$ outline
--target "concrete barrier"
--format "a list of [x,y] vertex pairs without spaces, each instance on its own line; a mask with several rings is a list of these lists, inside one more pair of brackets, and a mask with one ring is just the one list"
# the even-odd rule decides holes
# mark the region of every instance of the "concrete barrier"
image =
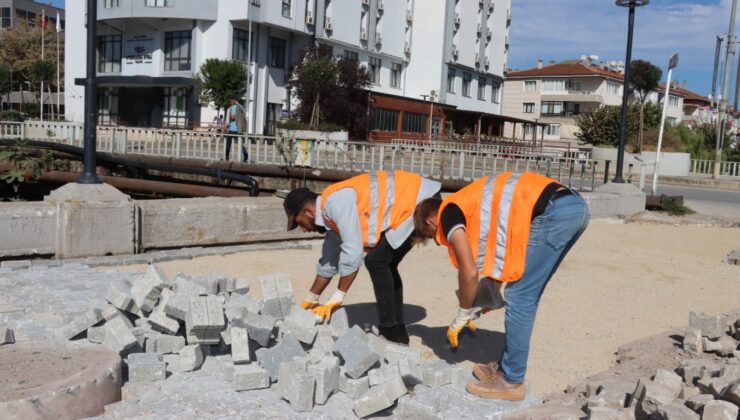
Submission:
[[[682,177],[689,176],[691,161],[691,155],[687,153],[661,152],[661,157],[659,165],[659,176],[675,176]],[[642,160],[650,163],[655,162],[656,152],[652,151],[648,152],[643,151],[641,154]],[[649,172],[652,173],[652,168]]]
[[21,255],[47,255],[55,253],[55,235],[57,219],[56,209],[47,203],[31,202],[11,202],[0,204],[0,238],[4,238],[0,242],[0,258]]

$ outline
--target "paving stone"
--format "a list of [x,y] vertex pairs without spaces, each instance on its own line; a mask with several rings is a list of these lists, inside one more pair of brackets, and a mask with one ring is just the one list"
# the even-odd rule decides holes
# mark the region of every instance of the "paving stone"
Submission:
[[420,387],[416,389],[413,395],[409,394],[403,396],[399,398],[397,407],[394,411],[400,418],[417,419],[443,419],[441,413],[449,409],[451,396],[447,390]]
[[199,284],[193,281],[188,277],[180,273],[178,273],[175,278],[172,289],[175,293],[181,293],[187,295],[193,296],[206,295],[210,293],[203,284]]
[[377,335],[373,333],[368,333],[366,334],[368,341],[368,343],[373,351],[379,356],[381,363],[385,364],[385,349],[390,343],[388,340],[381,336]]
[[166,376],[166,367],[161,354],[149,353],[135,353],[128,355],[127,359],[128,371],[128,377],[130,382],[148,382],[164,380]]
[[715,361],[708,359],[690,359],[682,361],[677,371],[683,378],[686,383],[693,384],[698,378],[702,378],[706,375],[711,376],[718,372],[720,368]]
[[708,385],[707,393],[711,393],[716,398],[720,398],[726,388],[734,383],[736,380],[729,376],[722,376],[724,377],[712,378],[708,381]]
[[256,351],[257,360],[261,366],[267,370],[273,380],[277,380],[278,370],[281,363],[292,360],[298,357],[303,357],[307,354],[303,349],[300,343],[293,335],[286,335],[281,341],[271,348],[261,348]]
[[315,377],[316,385],[314,399],[314,404],[324,405],[331,395],[338,390],[339,386],[340,363],[338,358],[333,356],[326,356],[319,363],[309,366],[308,371]]
[[421,365],[422,375],[423,375],[424,385],[432,387],[438,387],[452,383],[452,372],[453,366],[442,360],[437,360],[435,361]]
[[640,379],[633,394],[637,402],[638,417],[645,416],[650,416],[654,414],[659,407],[671,403],[674,399],[676,395],[674,389],[646,379]]
[[700,390],[697,387],[684,385],[681,391],[678,396],[678,399],[684,400],[688,400],[690,398],[700,394]]
[[184,276],[185,278],[194,283],[201,286],[205,289],[205,293],[211,295],[217,295],[218,293],[221,276],[192,276],[190,277]]
[[398,362],[399,372],[402,376],[404,383],[408,386],[413,386],[424,382],[423,372],[420,363],[411,359],[402,359]]
[[237,326],[244,327],[247,329],[249,337],[258,344],[263,347],[267,346],[274,329],[276,318],[264,315],[248,313],[243,321],[234,321],[231,327]]
[[171,354],[178,353],[185,347],[185,338],[181,336],[176,336],[160,334],[155,335],[148,335],[146,338],[145,350],[149,353]]
[[359,326],[354,326],[336,341],[333,348],[334,352],[340,355],[344,363],[343,365],[348,375],[355,379],[361,376],[379,361],[379,355],[373,351],[368,343],[368,337]]
[[347,376],[345,371],[340,368],[339,383],[339,390],[344,393],[349,397],[353,399],[356,399],[370,388],[369,383],[369,378],[366,376],[355,379]]
[[587,408],[588,420],[635,420],[634,409],[628,408],[615,408],[599,406]]
[[165,288],[161,291],[159,303],[157,305],[151,313],[148,319],[149,324],[151,324],[154,329],[172,335],[177,334],[180,328],[180,324],[176,318],[166,314],[164,309],[167,303],[174,294],[170,289]]
[[180,369],[183,371],[191,371],[199,369],[203,363],[204,359],[203,348],[200,344],[190,344],[182,348],[183,349],[179,352],[180,358]]
[[737,249],[730,253],[727,258],[729,264],[740,265],[740,249]]
[[130,292],[137,306],[143,311],[148,312],[152,311],[163,287],[168,284],[168,280],[166,274],[158,267],[154,265],[150,265],[146,273],[134,281]]
[[13,344],[15,341],[14,332],[11,328],[4,324],[0,324],[0,345],[9,344]]
[[116,287],[111,287],[107,292],[105,297],[108,302],[120,310],[128,312],[137,316],[144,316],[130,293],[123,291]]
[[139,345],[139,342],[133,333],[130,322],[123,316],[119,316],[107,321],[104,325],[105,333],[105,337],[102,344],[112,350],[120,353]]
[[289,314],[285,318],[284,323],[300,342],[311,345],[316,337],[317,331],[316,325],[321,319],[311,311],[303,309],[296,305],[291,309]]
[[198,344],[215,345],[220,342],[220,333],[225,326],[225,320],[223,312],[223,303],[220,297],[216,296],[208,295],[206,296],[190,297],[190,309],[186,315],[186,332],[188,344]]
[[659,406],[654,412],[650,419],[661,420],[700,420],[700,416],[678,401],[671,403]]
[[740,406],[740,380],[736,380],[725,388],[721,396],[722,400],[728,401],[733,403],[736,405]]
[[394,364],[395,365],[388,365],[382,366],[378,368],[369,370],[368,373],[369,382],[370,386],[375,386],[393,380],[398,376],[399,377],[401,376],[398,365]]
[[291,361],[286,361],[281,364],[279,368],[278,379],[278,387],[276,390],[281,397],[289,401],[292,409],[298,412],[304,412],[309,411],[313,408],[316,383],[314,376],[307,372],[308,360],[304,358],[301,360],[295,359]]
[[247,363],[251,360],[250,357],[249,338],[247,329],[242,327],[231,327],[231,351],[232,359],[234,364],[242,364]]
[[[105,339],[105,329],[102,325],[98,327],[89,327],[87,330],[87,338],[91,343],[102,344]],[[2,327],[0,327],[0,344],[2,344]]]
[[385,348],[385,358],[389,364],[394,364],[399,362],[400,360],[405,359],[421,362],[421,349],[417,347],[412,347],[393,343],[389,343]]
[[728,328],[727,319],[723,316],[713,316],[707,315],[702,312],[691,311],[689,318],[689,327],[692,328],[699,329],[704,337],[714,340],[724,335]]
[[221,340],[224,345],[229,346],[231,345],[231,324],[227,322],[227,325],[225,329],[221,331],[220,336],[221,334]]
[[334,340],[332,336],[331,330],[327,326],[323,325],[319,325],[317,328],[317,334],[310,351],[310,354],[319,357],[332,354],[332,349],[334,344]]
[[739,411],[738,406],[728,402],[715,400],[707,402],[703,409],[701,420],[736,420],[739,418],[738,411]]
[[339,337],[345,334],[349,329],[349,323],[347,313],[345,308],[340,308],[332,314],[329,324],[331,329],[333,337]]
[[239,295],[245,295],[249,293],[250,289],[250,287],[247,281],[243,279],[239,279],[237,278],[234,283],[233,288],[234,289],[229,292],[231,292],[233,296],[234,294]]
[[711,401],[714,401],[714,396],[710,394],[699,394],[689,398],[685,400],[685,405],[692,410],[700,414],[706,404]]
[[292,306],[295,305],[292,286],[287,274],[283,273],[277,273],[269,275],[263,276],[259,278],[262,292],[262,300],[264,304],[263,314],[282,319],[288,315]]
[[247,365],[237,365],[232,367],[231,375],[233,375],[234,391],[243,391],[267,388],[270,386],[270,377],[268,372],[256,364],[249,364]]
[[406,394],[406,389],[399,375],[395,380],[381,384],[371,388],[355,400],[354,406],[353,410],[358,417],[364,417],[373,414],[390,407],[394,404],[397,399]]
[[681,390],[683,386],[683,381],[681,377],[673,372],[663,369],[658,369],[653,377],[653,381],[659,384],[666,386],[674,391],[674,397],[677,397]]
[[618,409],[626,407],[629,395],[635,390],[636,384],[632,381],[626,381],[613,380],[600,383],[595,392],[587,399],[587,407],[604,407]]
[[192,295],[181,292],[175,292],[174,294],[168,301],[164,307],[164,312],[168,315],[180,320],[185,321],[188,313],[190,309],[190,298],[194,296]]
[[247,295],[231,295],[224,306],[227,319],[232,322],[237,319],[243,320],[248,313],[258,314],[260,311],[260,305],[258,301]]
[[63,337],[69,340],[86,331],[88,328],[97,324],[103,320],[101,308],[92,308],[81,314],[75,317],[67,324],[61,328],[60,333]]
[[683,350],[689,353],[694,354],[701,354],[703,350],[702,341],[701,330],[694,328],[687,328],[684,333],[684,336],[682,346]]

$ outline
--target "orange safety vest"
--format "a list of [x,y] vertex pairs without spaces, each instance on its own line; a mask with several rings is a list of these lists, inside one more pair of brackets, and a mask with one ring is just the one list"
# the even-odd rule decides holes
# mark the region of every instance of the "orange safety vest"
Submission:
[[509,171],[496,176],[485,177],[477,180],[443,200],[438,213],[438,225],[435,237],[437,243],[448,247],[450,259],[455,267],[459,267],[452,248],[441,228],[441,215],[447,205],[456,204],[464,213],[466,221],[466,235],[480,275],[504,282],[513,282],[521,278],[524,273],[526,253],[533,210],[536,203],[546,186],[557,181],[534,173],[513,174]]
[[332,193],[345,188],[353,188],[357,196],[357,208],[359,213],[364,247],[374,247],[379,242],[382,232],[388,229],[395,229],[408,218],[412,216],[416,205],[416,200],[422,179],[419,175],[402,171],[378,171],[359,175],[331,185],[322,192],[321,211],[324,219],[331,228],[341,236],[336,224],[328,217],[324,208],[325,204]]

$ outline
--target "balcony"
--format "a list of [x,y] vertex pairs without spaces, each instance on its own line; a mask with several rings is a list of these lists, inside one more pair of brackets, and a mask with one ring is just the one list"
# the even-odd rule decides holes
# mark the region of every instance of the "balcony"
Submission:
[[118,7],[104,8],[104,0],[98,0],[98,20],[106,20],[140,18],[171,19],[195,19],[216,21],[218,16],[218,0],[119,0]]
[[552,92],[542,93],[541,98],[544,101],[580,102],[603,103],[603,97],[600,95],[592,91],[581,91],[567,90],[569,91]]

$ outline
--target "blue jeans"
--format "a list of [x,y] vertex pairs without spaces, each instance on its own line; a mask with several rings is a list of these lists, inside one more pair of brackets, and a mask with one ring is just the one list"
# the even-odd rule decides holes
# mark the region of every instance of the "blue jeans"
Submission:
[[576,191],[550,201],[543,214],[534,218],[531,225],[526,255],[524,275],[517,281],[507,284],[505,291],[505,345],[500,364],[505,379],[510,383],[523,383],[526,372],[530,341],[539,302],[545,287],[570,249],[574,245],[588,225],[589,214],[586,202]]
[[[238,143],[237,132],[231,130],[227,133],[232,134],[225,137],[226,141],[225,160],[227,161],[229,160],[232,142]],[[242,146],[242,161],[246,162],[248,159],[248,153],[244,143]]]

